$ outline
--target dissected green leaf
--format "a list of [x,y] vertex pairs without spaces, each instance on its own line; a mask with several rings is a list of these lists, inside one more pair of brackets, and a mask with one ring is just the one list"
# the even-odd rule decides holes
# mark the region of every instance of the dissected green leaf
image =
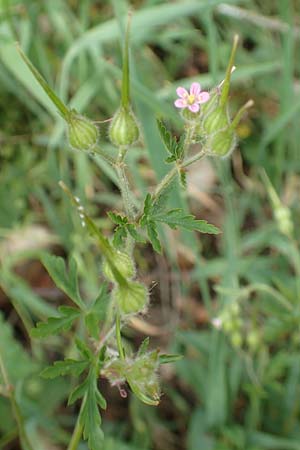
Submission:
[[78,376],[87,368],[89,364],[89,360],[79,360],[81,361],[70,359],[66,359],[62,361],[56,361],[53,365],[46,368],[41,372],[41,376],[45,378],[55,378],[59,376],[63,376],[71,374],[71,375]]
[[124,244],[124,240],[126,239],[127,235],[127,230],[126,226],[122,225],[123,226],[119,226],[114,230],[113,243],[116,248],[119,248],[123,246]]
[[69,267],[69,271],[67,273],[66,265],[64,259],[61,257],[47,254],[42,257],[42,262],[46,269],[58,288],[62,290],[77,306],[84,310],[85,306],[80,296],[78,285],[77,272],[77,267],[76,263],[74,259],[70,259]]
[[109,212],[108,215],[113,222],[119,226],[115,227],[113,241],[115,247],[120,247],[124,245],[124,241],[129,233],[136,241],[144,243],[145,241],[144,237],[139,233],[138,233],[136,228],[136,224],[130,223],[127,217],[111,212]]
[[157,214],[151,217],[155,221],[165,223],[175,230],[178,227],[184,228],[191,231],[196,231],[204,233],[214,234],[218,234],[220,232],[218,228],[204,220],[200,220],[196,219],[192,214],[187,214],[181,209],[174,209],[164,213]]
[[141,226],[145,226],[147,223],[148,218],[151,214],[152,206],[153,200],[152,202],[152,197],[150,193],[148,193],[145,198],[144,203],[143,215],[142,216],[140,222]]
[[57,334],[61,331],[66,331],[70,329],[74,321],[81,316],[81,310],[71,307],[66,306],[62,306],[57,309],[61,316],[48,318],[47,322],[38,322],[35,328],[31,330],[31,334],[33,337],[42,338],[48,337],[48,336]]
[[158,253],[161,253],[162,251],[161,245],[158,236],[157,229],[156,225],[154,221],[148,221],[147,224],[147,233],[150,241],[152,245],[154,250]]
[[116,224],[119,225],[123,225],[127,223],[128,221],[126,216],[122,216],[119,214],[112,212],[108,212],[107,214],[112,221]]
[[141,234],[137,232],[136,227],[132,224],[128,224],[126,227],[126,228],[128,232],[136,241],[141,243],[145,243],[145,239]]
[[158,119],[157,124],[161,138],[163,142],[166,149],[170,155],[166,160],[166,162],[170,163],[179,160],[181,160],[183,156],[184,148],[185,135],[182,135],[180,139],[178,140],[174,137],[171,134],[167,129],[163,122],[162,121]]
[[83,407],[80,414],[80,422],[83,427],[83,435],[84,439],[88,441],[88,443],[90,450],[101,450],[103,446],[103,432],[101,428],[101,418],[98,406],[104,409],[106,408],[106,402],[98,389],[97,384],[97,373],[94,366],[90,371],[88,377],[87,376],[86,390],[85,394],[86,396]]

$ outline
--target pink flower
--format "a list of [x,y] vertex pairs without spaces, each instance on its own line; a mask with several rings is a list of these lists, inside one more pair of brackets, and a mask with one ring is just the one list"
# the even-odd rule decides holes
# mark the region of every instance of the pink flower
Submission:
[[200,108],[199,105],[204,103],[208,101],[210,97],[209,93],[205,91],[201,91],[201,87],[199,83],[195,82],[191,84],[189,93],[184,87],[178,87],[176,90],[177,95],[181,97],[174,102],[175,106],[182,109],[187,108],[194,113],[198,112]]

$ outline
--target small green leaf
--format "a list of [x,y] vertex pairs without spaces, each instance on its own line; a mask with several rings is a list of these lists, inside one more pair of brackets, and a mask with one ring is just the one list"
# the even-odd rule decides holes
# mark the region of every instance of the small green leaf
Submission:
[[204,220],[197,220],[194,216],[190,214],[186,214],[182,209],[174,209],[164,213],[157,214],[151,218],[156,221],[165,223],[175,230],[178,227],[184,228],[190,231],[196,231],[204,233],[217,234],[221,231],[218,228]]
[[108,212],[107,214],[112,221],[113,222],[118,225],[123,225],[127,224],[128,221],[126,216],[122,216],[116,213],[112,212]]
[[152,197],[150,193],[148,193],[145,198],[144,203],[143,215],[141,219],[141,225],[143,226],[146,224],[148,216],[150,215],[152,207]]
[[41,372],[41,376],[45,378],[49,378],[51,379],[55,378],[59,376],[63,376],[71,374],[77,376],[78,376],[87,368],[89,364],[89,360],[81,360],[81,361],[70,359],[66,359],[63,361],[56,361],[53,365],[46,368]]
[[169,153],[174,156],[174,151],[177,144],[176,140],[173,138],[171,134],[167,129],[164,123],[159,119],[157,119],[157,124],[160,135],[160,136],[167,151]]
[[148,236],[153,248],[157,253],[161,253],[162,251],[161,245],[158,236],[157,229],[156,225],[154,221],[148,221],[147,226],[147,232]]
[[162,121],[158,119],[157,122],[158,127],[160,135],[166,149],[170,155],[165,161],[169,163],[177,161],[182,159],[184,152],[185,135],[183,134],[178,141],[177,141],[175,137],[173,137],[166,127]]
[[47,322],[38,322],[35,329],[34,327],[31,331],[31,336],[38,338],[44,338],[53,335],[57,334],[61,331],[66,331],[70,329],[73,323],[76,319],[80,317],[81,311],[77,309],[70,307],[66,306],[62,306],[57,309],[61,316],[48,318]]
[[129,233],[136,241],[141,243],[145,243],[145,239],[141,234],[137,232],[135,226],[132,224],[128,224],[126,227]]
[[69,271],[67,274],[66,266],[65,262],[63,258],[52,255],[47,254],[42,257],[42,262],[46,269],[58,288],[62,290],[73,302],[83,310],[85,309],[85,305],[81,299],[78,287],[77,272],[77,266],[75,260],[71,258],[69,265]]
[[162,354],[160,355],[159,356],[159,363],[162,364],[172,363],[181,360],[183,357],[183,355],[177,354]]
[[116,248],[119,248],[123,246],[124,244],[124,239],[126,239],[127,235],[127,231],[126,227],[122,225],[117,227],[114,232],[113,243]]

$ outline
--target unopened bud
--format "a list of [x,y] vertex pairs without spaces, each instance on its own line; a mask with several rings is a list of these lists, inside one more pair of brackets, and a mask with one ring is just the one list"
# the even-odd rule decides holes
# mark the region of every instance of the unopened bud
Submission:
[[83,116],[78,114],[74,111],[71,111],[69,116],[67,120],[68,126],[68,137],[69,143],[72,148],[77,150],[90,151],[95,147],[98,141],[99,137],[99,130],[97,126],[89,119]]
[[137,282],[129,281],[125,284],[121,284],[117,286],[114,291],[114,297],[115,299],[121,314],[134,314],[142,311],[147,304],[148,300],[148,292],[146,288],[143,284]]
[[139,136],[139,129],[137,121],[131,109],[127,107],[121,106],[114,116],[110,128],[109,133],[109,137],[112,143],[118,147],[123,146],[132,145],[138,140]]

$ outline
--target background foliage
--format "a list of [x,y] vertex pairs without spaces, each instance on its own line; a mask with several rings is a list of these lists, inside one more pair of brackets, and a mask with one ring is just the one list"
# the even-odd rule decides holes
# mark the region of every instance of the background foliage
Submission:
[[[231,160],[220,163],[212,159],[201,162],[188,175],[188,189],[184,196],[175,188],[170,199],[173,207],[182,207],[220,227],[223,234],[216,236],[201,236],[162,229],[161,238],[167,250],[162,256],[154,254],[151,248],[137,250],[139,270],[146,284],[153,285],[149,315],[134,321],[126,331],[129,346],[136,347],[148,333],[162,349],[184,354],[184,359],[171,366],[164,366],[161,374],[164,396],[158,408],[143,405],[135,398],[121,399],[118,392],[100,380],[109,407],[104,415],[105,450],[152,449],[223,450],[300,449],[300,316],[299,199],[300,178],[299,71],[300,4],[298,0],[164,1],[132,1],[132,95],[145,140],[145,146],[138,145],[129,154],[132,183],[140,196],[167,172],[166,152],[160,140],[155,118],[159,114],[177,131],[183,125],[173,105],[176,86],[199,81],[205,89],[216,85],[223,77],[234,33],[241,36],[231,94],[234,111],[250,97],[255,100],[255,108],[239,127],[240,143]],[[105,211],[121,206],[115,175],[106,161],[67,149],[62,121],[17,54],[13,43],[17,40],[57,93],[79,111],[100,121],[111,117],[118,106],[121,72],[120,32],[129,4],[124,0],[99,1],[91,0],[0,0],[0,109],[1,113],[0,142],[0,285],[0,351],[25,420],[26,427],[36,450],[66,448],[78,412],[77,405],[66,408],[69,387],[77,385],[74,378],[43,379],[39,375],[43,367],[54,360],[75,355],[76,348],[70,331],[63,340],[55,337],[42,341],[30,338],[29,331],[36,321],[52,315],[59,304],[68,304],[68,298],[53,285],[39,261],[46,250],[76,261],[79,269],[80,287],[85,296],[96,296],[100,262],[69,202],[57,185],[62,178],[80,198],[105,232],[109,233],[111,225]],[[0,448],[17,450],[16,427],[7,398],[0,398]],[[294,232],[287,232],[282,223],[282,209],[294,225]],[[212,327],[211,319],[222,318],[222,331]],[[109,153],[115,151],[107,141],[104,146]],[[108,128],[103,124],[101,128],[103,141]]]

